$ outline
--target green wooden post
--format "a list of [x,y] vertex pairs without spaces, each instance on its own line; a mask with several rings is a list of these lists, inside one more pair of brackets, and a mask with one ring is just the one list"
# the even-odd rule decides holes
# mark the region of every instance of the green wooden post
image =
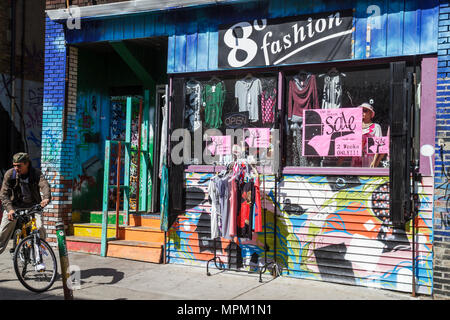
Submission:
[[59,223],[55,225],[56,230],[60,261],[61,271],[61,275],[63,284],[64,300],[73,300],[73,296],[72,285],[68,284],[70,277],[70,272],[69,274],[70,267],[67,248],[65,235],[64,228],[64,223]]
[[105,146],[105,156],[104,173],[103,194],[102,217],[102,225],[101,248],[101,256],[106,258],[107,246],[107,238],[108,216],[108,199],[109,183],[110,163],[110,159],[111,141],[106,139]]
[[127,100],[126,117],[126,124],[125,147],[124,180],[125,191],[124,189],[124,204],[125,218],[124,224],[127,225],[129,224],[129,203],[130,181],[130,173],[131,151],[131,134],[132,112],[132,98],[128,96]]
[[145,89],[144,96],[142,115],[141,138],[141,154],[139,155],[141,159],[140,176],[140,191],[139,198],[140,196],[139,205],[139,210],[147,212],[148,211],[147,200],[147,195],[148,185],[147,181],[148,177],[148,145],[149,123],[149,91]]

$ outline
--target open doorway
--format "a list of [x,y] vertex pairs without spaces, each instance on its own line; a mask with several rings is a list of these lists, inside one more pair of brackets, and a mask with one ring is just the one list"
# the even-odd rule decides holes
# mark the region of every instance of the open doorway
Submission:
[[[167,84],[167,37],[154,37],[150,38],[111,42],[86,43],[78,45],[78,65],[76,138],[74,165],[73,210],[82,213],[88,213],[92,222],[91,212],[101,212],[104,200],[103,195],[104,186],[105,140],[125,141],[128,129],[131,136],[131,155],[129,181],[130,213],[149,214],[159,212],[159,201],[158,180],[158,175],[154,173],[158,168],[157,156],[159,155],[158,143],[160,126],[158,109],[158,89]],[[111,156],[110,166],[109,185],[113,185],[116,178],[115,157]],[[108,210],[114,210],[116,192],[111,192],[108,197]],[[131,115],[127,115],[127,97],[132,97]],[[138,152],[140,154],[141,166],[137,167]],[[123,211],[123,191],[119,202]],[[123,170],[121,170],[121,180],[125,179]],[[137,147],[140,140],[141,149]]]

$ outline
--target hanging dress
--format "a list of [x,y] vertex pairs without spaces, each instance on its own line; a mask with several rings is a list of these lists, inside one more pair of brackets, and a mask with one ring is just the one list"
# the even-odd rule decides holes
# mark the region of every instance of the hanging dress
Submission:
[[211,221],[211,226],[210,224],[211,232],[211,239],[214,239],[220,236],[220,228],[221,214],[220,205],[219,192],[217,186],[217,179],[219,179],[216,175],[210,179],[208,187],[208,195],[210,200],[211,206],[211,215],[210,213]]
[[214,84],[208,83],[204,85],[202,95],[203,105],[205,108],[205,121],[206,127],[211,128],[217,128],[221,127],[222,123],[222,112],[223,106],[225,99],[225,87],[223,82],[218,82]]

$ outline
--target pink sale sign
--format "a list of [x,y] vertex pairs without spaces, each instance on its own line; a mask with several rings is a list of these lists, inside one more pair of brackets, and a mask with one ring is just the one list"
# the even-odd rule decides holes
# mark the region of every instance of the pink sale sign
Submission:
[[330,109],[308,110],[304,111],[303,141],[302,156],[329,156],[338,157],[361,156],[362,152],[362,108],[342,108],[338,109]]
[[210,136],[211,140],[210,144],[208,145],[208,149],[211,153],[213,155],[230,155],[231,153],[231,136]]
[[367,137],[367,144],[366,142],[367,150],[367,154],[389,154],[389,137],[387,136],[383,136],[381,137]]
[[270,128],[246,128],[246,134],[247,138],[245,140],[249,146],[249,147],[254,148],[268,148],[270,143]]

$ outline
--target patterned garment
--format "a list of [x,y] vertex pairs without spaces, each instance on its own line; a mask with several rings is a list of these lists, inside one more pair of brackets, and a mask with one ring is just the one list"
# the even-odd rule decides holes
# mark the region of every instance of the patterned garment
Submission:
[[200,115],[201,105],[201,84],[195,81],[191,81],[186,84],[186,99],[185,118],[187,125],[188,130],[192,132],[197,129],[201,127],[201,119]]
[[339,74],[335,75],[325,75],[324,82],[323,96],[322,105],[322,109],[335,109],[341,107],[342,97],[342,89],[341,78]]
[[292,143],[293,151],[293,166],[307,167],[308,166],[308,162],[306,158],[307,157],[302,156],[302,127],[297,124],[293,124],[295,125],[293,131],[294,131],[292,139],[293,139],[293,145]]
[[112,109],[110,129],[111,136],[111,140],[125,140],[126,118],[126,114],[124,110],[126,110],[126,100],[121,101],[112,101]]
[[261,95],[261,103],[262,119],[262,123],[264,124],[269,123],[273,123],[274,121],[274,108],[276,104],[277,95],[277,91],[274,87],[272,93],[267,90],[263,91]]

